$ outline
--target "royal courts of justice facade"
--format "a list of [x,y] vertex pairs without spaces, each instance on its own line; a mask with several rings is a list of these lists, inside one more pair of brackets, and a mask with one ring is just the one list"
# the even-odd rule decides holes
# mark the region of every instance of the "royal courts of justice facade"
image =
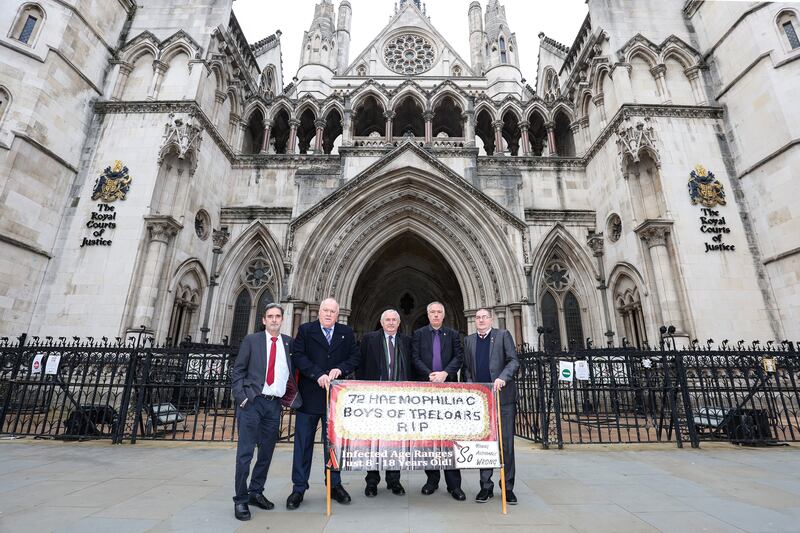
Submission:
[[186,339],[235,342],[258,327],[261,310],[271,301],[285,304],[285,333],[316,316],[318,301],[331,295],[341,303],[341,318],[361,334],[376,327],[381,310],[398,308],[406,333],[426,323],[425,304],[442,300],[451,325],[466,333],[475,330],[471,317],[479,306],[493,309],[497,326],[509,328],[517,342],[543,342],[551,348],[606,344],[657,345],[661,325],[673,325],[678,339],[800,339],[800,104],[799,5],[791,3],[655,0],[588,0],[588,14],[572,43],[559,43],[541,32],[537,72],[521,73],[516,32],[537,32],[535,21],[521,20],[497,0],[465,4],[454,12],[469,30],[469,58],[458,54],[418,1],[385,2],[389,22],[363,50],[350,50],[352,8],[347,0],[318,2],[303,40],[299,70],[282,64],[280,31],[248,43],[233,13],[233,0],[11,0],[0,14],[0,335],[119,337],[143,327],[163,343]]

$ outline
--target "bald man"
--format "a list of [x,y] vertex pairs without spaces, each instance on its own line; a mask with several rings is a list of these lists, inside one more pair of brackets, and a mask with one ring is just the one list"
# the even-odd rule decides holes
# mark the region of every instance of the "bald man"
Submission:
[[[303,403],[296,413],[294,448],[292,474],[293,490],[287,500],[287,510],[297,509],[303,500],[304,494],[309,487],[308,481],[310,476],[315,435],[321,421],[324,454],[323,469],[328,456],[326,391],[331,381],[351,374],[358,366],[359,354],[355,337],[351,328],[338,322],[339,306],[335,299],[327,298],[320,303],[318,320],[301,325],[294,341],[293,356],[295,366],[300,372],[298,387]],[[351,497],[342,486],[339,471],[331,471],[331,497],[341,504],[350,504]]]

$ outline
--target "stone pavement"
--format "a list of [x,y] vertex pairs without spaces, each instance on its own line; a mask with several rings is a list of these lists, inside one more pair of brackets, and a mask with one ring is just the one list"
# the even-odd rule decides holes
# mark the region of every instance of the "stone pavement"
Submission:
[[702,450],[678,449],[665,445],[645,445],[624,447],[588,445],[565,450],[542,451],[538,446],[518,439],[516,493],[521,503],[502,516],[498,497],[481,506],[472,501],[478,489],[477,472],[466,472],[463,485],[469,500],[456,503],[442,488],[427,498],[419,493],[425,477],[422,472],[402,473],[408,495],[398,498],[381,487],[377,498],[368,499],[363,496],[363,473],[344,473],[344,484],[354,498],[350,506],[333,505],[333,516],[326,519],[319,452],[315,456],[314,482],[299,511],[286,511],[285,500],[290,491],[291,445],[278,445],[265,495],[277,505],[273,512],[252,507],[253,520],[243,523],[233,519],[232,491],[235,450],[230,444],[145,443],[113,446],[105,442],[82,443],[22,440],[0,442],[0,532],[99,532],[128,533],[148,531],[237,532],[437,532],[643,532],[800,531],[800,447],[758,449],[706,444]]

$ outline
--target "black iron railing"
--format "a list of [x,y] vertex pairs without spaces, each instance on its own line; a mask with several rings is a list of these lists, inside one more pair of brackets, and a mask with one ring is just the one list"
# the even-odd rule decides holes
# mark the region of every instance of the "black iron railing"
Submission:
[[519,395],[516,427],[517,435],[540,443],[546,448],[552,445],[595,443],[640,443],[669,442],[681,447],[686,443],[696,448],[701,441],[723,440],[750,445],[800,441],[800,354],[788,350],[757,350],[752,347],[747,350],[723,350],[647,351],[632,349],[598,349],[564,353],[520,352],[521,367],[518,376]]
[[[75,439],[108,439],[116,443],[146,439],[209,441],[236,441],[236,409],[230,393],[230,374],[237,351],[229,346],[185,343],[176,347],[155,347],[140,336],[125,340],[79,341],[26,339],[23,335],[17,343],[0,342],[0,435]],[[293,412],[284,411],[281,429],[281,440],[291,440],[293,436]],[[60,361],[54,373],[48,373],[48,362],[52,371],[56,358]]]
[[[778,346],[739,343],[735,349],[714,349],[694,343],[695,350],[643,350],[627,348],[591,349],[556,354],[520,349],[516,435],[540,443],[543,447],[593,443],[673,443],[680,447],[715,440],[754,444],[800,441],[800,356],[789,342]],[[146,439],[206,441],[236,441],[236,409],[230,393],[230,376],[237,350],[225,345],[183,343],[177,347],[153,346],[143,334],[129,339],[101,340],[19,338],[16,343],[0,338],[0,435],[74,439],[107,439],[116,443]],[[292,440],[294,415],[288,410],[283,413],[281,440]],[[56,372],[48,374],[48,362],[52,370],[54,359],[60,359]]]

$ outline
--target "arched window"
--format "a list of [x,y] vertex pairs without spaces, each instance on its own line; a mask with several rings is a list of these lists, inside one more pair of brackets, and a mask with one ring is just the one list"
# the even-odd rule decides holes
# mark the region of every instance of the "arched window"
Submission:
[[462,74],[462,70],[460,66],[458,65],[454,65],[452,69],[452,76],[455,77],[460,77]]
[[507,52],[505,39],[501,36],[499,40],[500,56],[500,62],[503,64],[507,63]]
[[367,74],[367,70],[366,66],[362,64],[357,67],[356,71],[356,75],[362,77],[366,76]]
[[259,297],[254,320],[255,321],[254,328],[255,331],[262,331],[264,328],[262,318],[266,310],[266,306],[274,302],[273,295],[269,289],[264,289]]
[[4,87],[0,86],[0,126],[2,126],[4,118],[11,103],[11,97],[9,91]]
[[384,110],[382,106],[375,97],[369,95],[357,107],[354,114],[353,136],[357,136],[366,137],[376,133],[381,136],[385,133],[385,125]]
[[545,268],[542,279],[541,308],[545,339],[544,348],[550,351],[559,351],[564,349],[573,350],[584,348],[584,336],[581,307],[575,293],[572,272],[567,262],[563,261],[558,254],[554,254],[553,258]]
[[618,328],[622,335],[621,343],[641,348],[647,343],[647,336],[640,294],[637,286],[629,276],[621,275],[614,287],[614,299],[618,322]]
[[548,351],[561,351],[561,345],[560,328],[558,316],[558,309],[554,296],[549,292],[545,292],[542,298],[541,304],[542,314],[542,323],[544,330],[544,348]]
[[42,8],[36,4],[30,3],[22,6],[14,23],[9,34],[10,37],[22,43],[34,47],[45,18],[45,14]]
[[232,329],[231,327],[230,344],[233,346],[238,346],[243,338],[247,335],[251,308],[251,297],[247,288],[243,288],[237,297],[234,309]]
[[584,347],[581,315],[580,308],[578,301],[574,294],[570,291],[566,295],[564,299],[564,315],[565,327],[567,334],[567,342],[570,350],[573,350]]
[[796,13],[793,11],[788,10],[781,13],[777,20],[779,30],[783,37],[784,46],[788,51],[800,49],[800,38],[798,38],[798,21]]
[[175,298],[171,315],[168,336],[171,341],[172,345],[176,345],[183,341],[186,337],[191,335],[196,328],[197,311],[200,307],[202,288],[199,276],[193,270],[182,277],[175,290]]

